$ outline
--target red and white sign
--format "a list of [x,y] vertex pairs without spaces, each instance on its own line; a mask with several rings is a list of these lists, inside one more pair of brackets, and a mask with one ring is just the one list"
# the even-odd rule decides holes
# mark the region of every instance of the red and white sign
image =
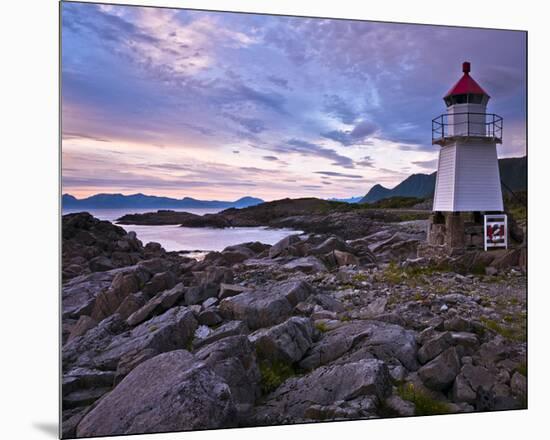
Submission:
[[503,214],[497,215],[484,215],[484,249],[486,250],[493,247],[502,247],[507,248],[508,241],[507,238],[508,233],[507,220],[507,215]]

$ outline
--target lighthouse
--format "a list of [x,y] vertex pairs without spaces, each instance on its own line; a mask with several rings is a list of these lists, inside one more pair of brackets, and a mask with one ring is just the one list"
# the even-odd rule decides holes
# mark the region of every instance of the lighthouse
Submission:
[[497,153],[497,146],[502,143],[502,132],[503,122],[501,117],[492,113],[487,113],[487,106],[490,96],[471,76],[471,64],[465,61],[462,66],[462,76],[443,98],[447,111],[432,120],[432,144],[439,146],[439,155],[433,206],[433,213],[428,235],[428,242],[439,245],[443,244],[454,248],[474,245],[483,241],[482,233],[471,233],[477,230],[476,225],[481,229],[481,214],[502,214],[503,203]]

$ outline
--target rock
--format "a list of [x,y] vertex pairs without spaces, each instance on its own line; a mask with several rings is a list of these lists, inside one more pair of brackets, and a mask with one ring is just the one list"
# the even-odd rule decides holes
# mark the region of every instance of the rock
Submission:
[[386,297],[379,297],[372,301],[364,308],[360,310],[360,317],[363,319],[372,319],[384,313],[386,306],[388,301]]
[[341,251],[345,252],[349,250],[348,245],[343,241],[336,237],[330,237],[320,244],[312,248],[308,252],[308,254],[313,255],[323,255],[335,251]]
[[273,245],[269,251],[269,258],[275,258],[281,256],[288,255],[289,248],[295,244],[301,242],[299,235],[289,235]]
[[365,396],[371,396],[377,399],[384,399],[391,391],[391,386],[388,370],[384,362],[374,359],[363,359],[356,362],[331,366],[323,366],[304,376],[291,378],[286,381],[273,392],[267,396],[265,402],[257,408],[253,419],[255,424],[263,425],[277,423],[282,423],[286,420],[302,420],[306,418],[306,411],[313,405],[327,406],[339,401],[348,401]]
[[198,349],[209,344],[211,344],[217,341],[230,336],[241,335],[246,335],[249,333],[249,329],[243,321],[230,321],[222,325],[206,336],[200,339],[195,339],[193,342],[193,346]]
[[85,315],[81,315],[79,319],[72,329],[68,337],[67,341],[70,341],[76,337],[84,335],[87,331],[94,327],[98,323],[90,317]]
[[141,274],[136,271],[127,271],[123,272],[118,272],[113,279],[111,286],[98,294],[90,316],[98,322],[116,312],[116,311],[127,296],[138,291],[142,281]]
[[444,320],[444,329],[448,331],[461,332],[472,332],[472,326],[470,321],[458,316],[457,316]]
[[404,400],[396,395],[392,395],[384,401],[385,406],[393,415],[405,417],[415,415],[415,407],[414,403]]
[[120,315],[122,319],[126,319],[135,312],[145,305],[149,301],[149,297],[142,292],[136,292],[128,295],[122,302],[115,312]]
[[254,346],[258,354],[263,358],[272,361],[280,361],[285,363],[292,364],[300,360],[312,344],[313,340],[314,328],[310,318],[292,317],[284,322],[271,328],[258,330],[250,335],[249,339]]
[[197,317],[198,322],[201,324],[209,326],[214,326],[220,324],[223,320],[219,314],[215,311],[211,309],[207,309],[199,313]]
[[490,266],[486,267],[485,268],[485,274],[489,276],[493,276],[498,274],[498,269],[494,267]]
[[174,307],[163,314],[155,317],[128,331],[126,325],[117,314],[101,322],[83,336],[74,339],[63,347],[63,368],[68,369],[76,366],[101,369],[102,370],[116,370],[119,378],[123,377],[129,370],[137,365],[136,361],[141,362],[160,353],[185,347],[191,340],[197,324],[192,312],[185,307]]
[[165,272],[156,273],[147,284],[143,287],[142,291],[148,295],[153,295],[157,293],[165,290],[170,289],[175,285],[177,281],[176,277],[171,272],[167,271]]
[[393,324],[377,321],[370,321],[366,320],[352,322],[342,325],[334,330],[327,331],[319,342],[315,343],[300,362],[300,367],[307,370],[312,369],[340,358],[337,362],[342,363],[372,356],[390,363],[394,366],[401,365],[412,371],[418,369],[417,356],[417,347],[414,332]]
[[461,402],[474,403],[477,397],[477,393],[472,389],[468,382],[463,375],[459,374],[455,379],[453,386],[452,393],[452,398],[454,402]]
[[493,387],[497,379],[491,374],[487,368],[480,366],[476,366],[469,364],[463,366],[461,370],[460,375],[466,382],[474,392],[478,393],[480,388],[486,391],[490,391]]
[[510,383],[510,388],[512,393],[517,396],[525,400],[527,396],[527,378],[518,372],[515,372],[512,376]]
[[317,258],[313,256],[308,256],[306,257],[298,258],[291,261],[285,264],[281,267],[283,270],[292,271],[300,271],[304,273],[315,273],[320,272],[327,271],[327,269],[323,262]]
[[220,303],[220,311],[223,316],[229,319],[235,319],[244,321],[250,329],[256,329],[274,325],[283,321],[291,315],[294,307],[313,293],[311,286],[307,283],[303,281],[287,281],[269,285],[249,292],[245,292],[232,297],[223,299]]
[[417,371],[424,384],[430,388],[437,390],[443,390],[449,387],[454,381],[460,370],[460,360],[457,354],[455,347],[450,347]]
[[249,288],[234,284],[221,283],[218,297],[220,300],[226,298],[237,295],[239,294],[250,290]]
[[83,314],[90,316],[97,296],[104,290],[110,286],[117,272],[115,271],[93,273],[76,277],[68,281],[63,285],[61,302],[62,308],[62,318],[77,318]]
[[202,361],[227,383],[230,388],[235,402],[238,408],[244,406],[243,410],[247,411],[260,395],[260,371],[257,364],[256,354],[252,345],[245,335],[227,336],[203,348],[196,353],[196,358]]
[[128,317],[127,321],[130,326],[135,326],[155,315],[164,312],[173,306],[184,296],[185,289],[182,283],[180,283],[170,289],[160,292],[148,302],[138,310]]
[[352,253],[338,250],[334,250],[332,253],[336,262],[338,266],[346,266],[351,265],[356,266],[360,264],[359,259],[354,255]]
[[207,309],[214,306],[219,302],[218,298],[212,297],[210,298],[209,298],[202,303],[202,307],[203,309]]
[[422,365],[433,359],[444,351],[448,348],[453,344],[453,338],[449,332],[444,332],[436,335],[424,343],[418,351],[418,359]]
[[135,434],[147,432],[162,432],[220,428],[232,426],[235,409],[231,392],[227,384],[209,368],[199,362],[186,350],[176,350],[153,357],[137,367],[110,393],[106,396],[82,419],[77,428],[77,437],[84,437],[110,435]]
[[106,271],[114,269],[116,267],[113,263],[108,257],[102,256],[98,256],[90,260],[89,265],[91,271],[94,272]]

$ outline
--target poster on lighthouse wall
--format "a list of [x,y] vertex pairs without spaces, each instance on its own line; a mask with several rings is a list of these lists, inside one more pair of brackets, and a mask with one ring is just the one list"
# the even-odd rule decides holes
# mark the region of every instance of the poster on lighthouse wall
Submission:
[[[527,409],[527,267],[519,257],[527,231],[526,198],[526,32],[400,23],[94,3],[61,2],[61,229],[60,397],[62,438],[75,438],[257,427],[260,437],[266,425],[300,425],[308,439],[312,423],[363,420],[367,431],[372,419],[460,414]],[[482,216],[478,213],[503,211],[509,216]],[[500,181],[510,188],[501,196]]]

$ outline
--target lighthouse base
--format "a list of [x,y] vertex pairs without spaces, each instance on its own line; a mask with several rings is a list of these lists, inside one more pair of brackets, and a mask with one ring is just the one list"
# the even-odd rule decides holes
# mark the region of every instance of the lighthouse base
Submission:
[[446,213],[434,212],[430,217],[428,226],[427,237],[427,245],[441,247],[446,253],[455,253],[461,250],[479,249],[483,249],[483,219],[480,213],[476,212],[465,213],[451,212]]

